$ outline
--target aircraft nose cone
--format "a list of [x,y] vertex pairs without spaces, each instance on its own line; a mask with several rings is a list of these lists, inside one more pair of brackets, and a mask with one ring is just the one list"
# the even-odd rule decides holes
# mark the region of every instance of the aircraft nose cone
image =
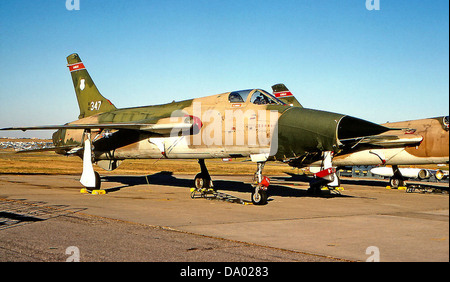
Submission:
[[340,114],[303,108],[293,107],[282,114],[279,119],[278,124],[278,146],[277,157],[285,158],[296,158],[307,153],[320,153],[324,151],[338,151],[341,145],[343,140],[375,135],[388,131],[389,129],[383,126],[360,119]]

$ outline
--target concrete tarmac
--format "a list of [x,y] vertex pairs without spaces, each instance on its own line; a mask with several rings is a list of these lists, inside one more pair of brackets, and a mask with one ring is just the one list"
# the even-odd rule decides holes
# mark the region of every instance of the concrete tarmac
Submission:
[[[307,183],[293,183],[289,177],[273,177],[268,206],[245,205],[215,200],[191,199],[189,191],[193,184],[193,175],[173,175],[168,172],[146,176],[103,176],[102,188],[109,192],[105,195],[80,194],[79,176],[31,175],[0,175],[0,261],[65,261],[77,253],[81,261],[224,261],[228,262],[253,261],[364,261],[368,260],[393,261],[449,261],[449,194],[407,193],[402,190],[385,190],[386,182],[348,179],[342,181],[345,189],[341,195],[326,193],[316,197],[307,193]],[[250,176],[213,176],[215,189],[250,202]]]

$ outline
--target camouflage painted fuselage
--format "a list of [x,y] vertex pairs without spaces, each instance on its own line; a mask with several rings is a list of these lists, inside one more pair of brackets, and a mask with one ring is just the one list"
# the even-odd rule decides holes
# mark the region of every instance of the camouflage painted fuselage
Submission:
[[[383,124],[386,126],[400,128],[409,128],[408,133],[423,136],[422,143],[412,146],[393,148],[375,148],[357,151],[352,153],[339,155],[333,161],[334,165],[339,166],[368,165],[411,165],[434,164],[442,164],[449,163],[449,132],[448,115],[434,118],[405,121]],[[313,165],[320,165],[318,162]]]
[[[117,109],[111,102],[100,94],[81,60],[77,54],[70,54],[67,59],[80,110],[79,119],[57,130],[52,137],[59,154],[75,154],[82,156],[82,148],[85,137],[85,133],[89,130],[93,145],[93,161],[112,160],[158,158],[199,159],[239,157],[251,157],[253,161],[280,160],[285,161],[292,165],[305,165],[321,157],[323,151],[332,151],[336,154],[345,151],[346,145],[353,145],[355,138],[375,135],[385,132],[388,128],[355,118],[339,114],[304,108],[298,102],[293,106],[288,105],[267,92],[259,89],[242,90],[161,105],[121,109]],[[181,125],[193,124],[189,131],[175,130]],[[146,128],[158,128],[173,129],[170,133]],[[67,128],[73,125],[80,125],[78,129]],[[99,125],[97,128],[88,125]],[[101,166],[105,168],[104,161]]]
[[[228,99],[230,92],[212,96],[161,105],[121,109],[114,110],[110,112],[96,114],[76,121],[69,124],[87,124],[136,122],[154,124],[170,124],[189,117],[197,117],[201,122],[201,131],[180,135],[179,131],[169,136],[164,136],[150,132],[131,130],[116,130],[94,141],[95,159],[159,158],[163,157],[170,158],[220,158],[240,156],[247,156],[267,152],[270,148],[270,142],[261,143],[259,138],[255,138],[256,142],[249,142],[249,126],[257,135],[263,133],[270,138],[276,124],[270,124],[270,115],[276,115],[275,123],[278,118],[289,107],[284,105],[255,105],[251,103],[230,103]],[[83,130],[60,130],[54,134],[53,140],[56,146],[75,145],[81,145],[83,136]],[[102,134],[101,130],[93,131],[93,135]],[[250,95],[256,91],[256,89],[251,91]],[[243,136],[242,140],[236,139]]]

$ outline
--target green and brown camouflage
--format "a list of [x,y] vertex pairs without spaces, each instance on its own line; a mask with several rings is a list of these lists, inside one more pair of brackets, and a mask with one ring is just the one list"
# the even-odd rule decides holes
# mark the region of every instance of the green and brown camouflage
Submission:
[[196,178],[207,184],[210,180],[203,159],[246,157],[258,163],[257,175],[259,180],[255,192],[257,203],[263,203],[266,199],[261,179],[261,172],[264,163],[269,160],[279,160],[300,167],[321,159],[327,163],[324,168],[331,167],[331,157],[358,150],[361,145],[367,148],[383,145],[402,147],[417,143],[418,139],[411,138],[404,142],[394,135],[385,135],[394,129],[345,115],[317,110],[304,108],[283,84],[274,85],[274,95],[260,89],[251,89],[227,92],[210,96],[159,105],[118,109],[100,93],[77,53],[67,56],[69,70],[71,74],[80,111],[78,120],[63,125],[5,128],[1,130],[21,130],[58,129],[53,135],[54,149],[58,154],[77,155],[83,158],[83,173],[81,182],[88,187],[86,183],[99,183],[98,179],[94,181],[94,172],[88,156],[102,168],[109,170],[115,169],[124,159],[157,159],[161,158],[186,159],[199,159],[202,171]]
[[[174,111],[184,113],[176,122],[180,122],[186,117],[197,117],[201,122],[202,138],[197,138],[199,142],[195,142],[195,134],[186,136],[180,141],[178,136],[170,136],[150,131],[129,129],[109,129],[100,128],[93,130],[95,161],[135,158],[160,158],[163,154],[164,158],[196,158],[200,159],[240,157],[251,157],[251,155],[266,154],[273,160],[292,161],[312,154],[320,156],[321,151],[331,151],[340,152],[344,144],[339,140],[369,135],[375,135],[388,130],[387,128],[368,122],[339,114],[303,108],[293,95],[280,95],[280,91],[290,91],[283,85],[274,86],[275,94],[285,100],[291,98],[288,102],[300,105],[299,107],[291,106],[263,90],[255,89],[228,92],[205,97],[159,105],[121,109],[116,109],[111,102],[101,95],[77,54],[72,54],[67,58],[80,108],[80,119],[68,125],[105,124],[122,124],[127,123],[169,125],[174,122]],[[56,146],[82,145],[84,133],[84,129],[60,129],[53,137]],[[249,140],[249,132],[253,129],[258,135],[265,131],[270,142],[260,143],[258,138],[253,144]],[[205,134],[216,135],[211,137],[215,142],[208,144]],[[276,113],[275,121],[267,119],[271,113]],[[221,122],[216,122],[214,117],[207,113],[214,113]],[[231,115],[232,122],[226,123],[227,115]],[[243,142],[237,143],[238,136],[243,137]],[[195,104],[200,109],[195,110]]]
[[440,117],[400,122],[388,123],[384,125],[389,126],[412,129],[408,132],[411,134],[416,134],[423,136],[423,140],[418,146],[408,147],[404,150],[409,154],[419,159],[434,158],[433,163],[437,163],[440,164],[449,162],[449,116],[440,116]]
[[[357,141],[360,137],[376,135],[388,131],[386,127],[344,115],[311,109],[304,109],[301,105],[283,84],[274,85],[274,95],[260,89],[253,89],[229,92],[167,104],[118,109],[99,92],[78,54],[72,54],[67,57],[68,65],[72,78],[80,111],[79,119],[62,126],[46,127],[59,129],[53,135],[53,141],[58,153],[69,154],[75,153],[81,156],[82,151],[73,149],[82,146],[86,129],[91,130],[94,150],[94,160],[121,160],[131,158],[193,158],[201,159],[214,158],[247,157],[263,154],[273,160],[295,162],[301,160],[306,163],[307,157],[313,155],[319,156],[324,151],[332,151],[338,154]],[[177,125],[188,124],[194,127],[197,120],[197,134],[174,134]],[[258,137],[266,136],[266,142],[261,143],[259,137],[255,142],[251,142],[250,134],[253,130]],[[183,113],[175,117],[174,112]],[[209,137],[213,142],[205,142]],[[239,137],[244,142],[237,142]],[[153,127],[148,129],[145,125]],[[154,127],[163,128],[158,130]],[[40,127],[26,129],[36,129]]]
[[78,119],[80,119],[94,115],[98,113],[106,112],[116,110],[116,108],[109,100],[102,96],[90,76],[81,60],[78,55],[74,53],[67,57],[68,66],[71,73],[73,83],[75,90],[80,111]]

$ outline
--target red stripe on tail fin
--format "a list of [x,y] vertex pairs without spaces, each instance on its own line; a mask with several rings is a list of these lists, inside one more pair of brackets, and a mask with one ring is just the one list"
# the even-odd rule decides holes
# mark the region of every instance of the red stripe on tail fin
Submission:
[[85,69],[85,68],[84,64],[80,62],[81,63],[77,63],[69,65],[68,65],[70,72],[81,70]]

